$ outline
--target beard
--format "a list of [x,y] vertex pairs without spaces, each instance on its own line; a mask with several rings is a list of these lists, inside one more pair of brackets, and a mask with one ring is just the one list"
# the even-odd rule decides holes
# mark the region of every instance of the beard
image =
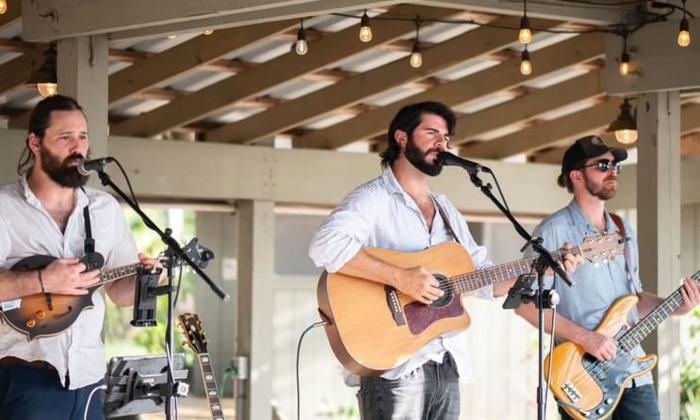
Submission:
[[604,201],[608,200],[615,196],[616,192],[617,184],[606,186],[606,181],[613,180],[617,181],[617,176],[615,175],[606,176],[603,181],[600,185],[595,185],[588,177],[584,172],[584,176],[585,186],[586,190],[592,195]]
[[426,157],[429,153],[434,152],[438,153],[442,150],[434,149],[429,149],[425,152],[420,150],[416,145],[411,134],[409,135],[405,151],[405,155],[408,161],[416,168],[422,172],[430,176],[436,176],[440,174],[443,166],[439,159],[436,158],[434,163],[429,163]]
[[78,153],[73,153],[61,161],[59,157],[51,152],[45,147],[41,146],[41,165],[43,170],[54,182],[62,187],[71,188],[76,188],[84,186],[88,180],[88,176],[84,176],[79,173],[76,166],[69,166],[73,161],[77,162],[85,158]]

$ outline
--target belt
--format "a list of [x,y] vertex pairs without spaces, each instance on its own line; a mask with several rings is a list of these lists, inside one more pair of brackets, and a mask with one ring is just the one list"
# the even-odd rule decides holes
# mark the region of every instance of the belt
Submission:
[[30,362],[12,356],[8,356],[0,359],[0,366],[22,366],[27,367],[47,369],[56,370],[54,366],[47,362],[39,360]]

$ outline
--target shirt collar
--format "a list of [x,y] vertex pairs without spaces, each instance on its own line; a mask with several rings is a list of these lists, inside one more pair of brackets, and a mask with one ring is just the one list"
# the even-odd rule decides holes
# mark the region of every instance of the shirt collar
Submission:
[[[575,225],[586,225],[590,229],[595,232],[597,232],[597,228],[589,222],[576,201],[573,198],[567,207],[573,223]],[[607,210],[604,210],[606,221],[606,231],[610,232],[611,231],[610,227],[613,226],[613,222]]]
[[[43,207],[43,205],[33,192],[28,184],[27,178],[27,174],[23,174],[20,178],[18,182],[19,182],[20,189],[26,201],[31,204],[35,206],[39,206]],[[81,208],[89,204],[89,200],[86,194],[81,187],[75,190],[77,194],[76,203],[76,208],[80,207]]]

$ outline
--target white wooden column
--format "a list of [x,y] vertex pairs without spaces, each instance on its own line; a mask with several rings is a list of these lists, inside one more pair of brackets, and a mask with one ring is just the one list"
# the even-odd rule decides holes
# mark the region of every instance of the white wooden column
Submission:
[[249,375],[245,385],[246,398],[243,404],[243,412],[241,416],[237,415],[237,419],[246,420],[269,420],[272,416],[271,400],[272,396],[272,355],[273,351],[272,330],[274,263],[274,205],[273,201],[253,200],[241,200],[237,202],[238,230],[238,321],[237,354],[248,358]]
[[91,151],[92,158],[106,156],[108,151],[107,143],[108,131],[108,57],[109,43],[107,37],[102,35],[66,39],[58,41],[58,67],[57,71],[60,94],[75,98],[83,108],[87,116]]
[[[645,290],[665,298],[678,287],[680,276],[680,207],[681,203],[680,190],[680,104],[678,91],[666,91],[640,95],[637,110],[637,119],[640,136],[638,143],[637,199],[640,258],[640,274]],[[659,354],[659,362],[655,375],[661,415],[665,419],[676,419],[680,417],[680,330],[678,318],[671,317],[644,341],[645,351]]]

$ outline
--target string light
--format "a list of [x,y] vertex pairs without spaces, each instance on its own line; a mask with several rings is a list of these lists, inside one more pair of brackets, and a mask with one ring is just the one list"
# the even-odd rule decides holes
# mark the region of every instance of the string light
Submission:
[[526,45],[532,42],[532,32],[530,28],[530,24],[529,20],[527,16],[527,1],[525,0],[523,2],[523,16],[520,22],[520,29],[518,35],[518,39],[521,44]]
[[297,35],[297,39],[295,45],[295,52],[299,55],[303,55],[307,54],[308,50],[307,36],[304,28],[303,21],[303,17],[301,20],[300,28]]
[[373,37],[372,30],[370,24],[370,19],[365,10],[361,18],[360,26],[361,26],[359,34],[359,38],[362,42],[367,43],[371,41]]
[[410,66],[414,68],[420,68],[423,61],[419,43],[420,18],[418,17],[415,22],[416,28],[416,34],[412,50],[409,61]]
[[623,49],[620,60],[619,69],[619,74],[623,76],[629,75],[630,71],[630,57],[627,51],[627,33],[623,33]]
[[0,0],[0,15],[2,15],[6,13],[8,9],[8,7],[7,0]]
[[689,23],[687,19],[685,5],[686,7],[686,0],[682,0],[683,11],[683,15],[680,24],[679,32],[677,38],[677,44],[682,47],[686,47],[690,45],[691,41],[691,38],[689,30]]
[[532,72],[532,65],[530,59],[530,54],[526,47],[525,47],[522,52],[521,57],[520,70],[521,74],[527,76],[531,74]]
[[54,96],[58,94],[58,84],[56,83],[38,83],[37,86],[37,90],[41,96],[45,98],[47,97]]
[[27,85],[31,86],[35,86],[39,93],[43,97],[48,97],[58,94],[57,65],[57,54],[55,44],[51,44],[44,54],[44,60],[40,67],[34,70],[29,76],[26,82]]

